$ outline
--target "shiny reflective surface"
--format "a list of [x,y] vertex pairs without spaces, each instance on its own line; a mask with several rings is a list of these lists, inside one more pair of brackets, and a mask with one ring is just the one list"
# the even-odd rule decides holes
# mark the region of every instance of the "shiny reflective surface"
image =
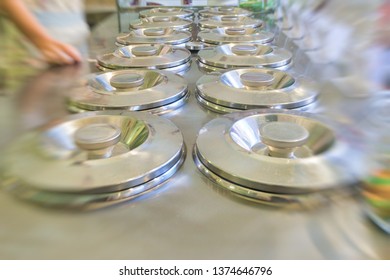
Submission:
[[238,28],[227,27],[223,28],[217,28],[209,30],[203,30],[198,33],[199,40],[206,43],[218,45],[232,43],[241,43],[245,42],[263,44],[270,43],[274,38],[274,34],[270,32],[255,28]]
[[201,19],[199,20],[198,24],[201,29],[210,29],[227,27],[242,28],[257,28],[262,26],[263,25],[263,21],[258,19],[250,18],[252,17],[240,16],[231,16],[223,15],[221,16],[214,16],[209,18]]
[[189,41],[191,42],[187,42],[185,46],[186,48],[187,49],[191,51],[198,51],[207,47],[208,47],[212,46],[203,42],[197,41]]
[[194,17],[194,13],[193,11],[181,8],[169,7],[162,7],[160,8],[155,8],[144,10],[139,12],[139,16],[142,18],[147,17],[161,16],[164,17],[169,16],[169,17],[173,16],[181,18],[192,18]]
[[130,22],[129,27],[130,25],[130,29],[136,29],[159,28],[172,28],[178,30],[189,30],[192,28],[192,24],[193,24],[192,20],[180,18],[181,17],[167,16],[151,16],[153,17],[144,18],[136,20]]
[[176,73],[181,72],[186,69],[191,58],[191,54],[187,49],[181,48],[175,48],[169,45],[152,44],[148,45],[125,46],[117,49],[111,53],[100,55],[97,58],[98,64],[102,70],[109,69],[126,69],[133,68],[156,69],[166,69]]
[[203,18],[207,18],[211,17],[224,15],[231,16],[248,16],[246,17],[252,16],[253,13],[245,9],[240,8],[236,7],[231,7],[227,6],[229,7],[206,7],[206,8],[199,11],[199,17]]
[[295,154],[295,150],[300,147],[304,145],[307,141],[309,137],[309,133],[306,128],[302,126],[295,123],[289,122],[281,122],[273,121],[262,125],[259,130],[260,138],[261,142],[267,146],[268,151],[268,155],[272,157],[287,158],[296,158]]
[[[121,191],[140,186],[153,179],[161,176],[168,171],[180,161],[183,156],[184,147],[182,135],[176,126],[169,121],[146,113],[135,113],[119,111],[87,113],[67,117],[61,120],[57,120],[22,136],[9,147],[3,155],[2,164],[3,187],[10,188],[30,189],[31,191],[52,192],[76,194],[98,194]],[[100,130],[96,130],[96,125],[109,125],[119,128],[121,133],[120,142],[114,145],[110,156],[102,158],[90,158],[87,151],[76,146],[77,134],[87,125],[90,132],[100,134]],[[157,181],[155,185],[162,183]]]
[[207,48],[199,51],[198,56],[201,68],[207,71],[218,71],[218,69],[224,69],[246,67],[258,67],[256,68],[264,67],[275,68],[283,70],[289,67],[292,60],[292,56],[291,52],[275,47],[257,44],[250,44],[227,44],[211,48]]
[[[139,70],[119,70],[112,72],[93,74],[86,78],[85,82],[81,82],[81,86],[71,89],[67,95],[68,108],[72,111],[79,112],[85,110],[110,110],[115,109],[135,111],[145,110],[160,114],[171,111],[184,104],[188,94],[188,89],[186,81],[180,76],[167,71]],[[118,77],[122,79],[118,83]]]
[[121,45],[146,44],[164,44],[179,45],[188,42],[191,38],[192,34],[188,31],[176,30],[172,28],[150,28],[146,29],[140,29],[134,30],[129,33],[125,35],[121,35],[116,38],[116,42]]
[[298,76],[295,78],[289,73],[277,70],[249,68],[250,69],[243,69],[231,70],[222,74],[218,73],[212,73],[201,77],[196,84],[198,99],[203,105],[212,110],[222,113],[226,113],[243,110],[258,108],[277,108],[300,109],[307,110],[306,106],[314,103],[319,94],[318,88],[314,81],[304,77]]
[[111,156],[115,145],[120,142],[121,134],[120,128],[109,124],[101,123],[103,124],[96,124],[86,125],[78,129],[74,134],[74,139],[75,143],[80,149],[88,151],[88,159],[96,159],[107,158]]
[[[244,112],[225,115],[208,123],[200,130],[196,143],[195,156],[200,163],[211,172],[234,185],[257,191],[284,194],[301,194],[313,192],[338,189],[348,187],[359,180],[365,170],[359,160],[362,156],[362,151],[354,150],[352,146],[355,140],[340,135],[346,129],[339,124],[329,122],[312,114],[278,110],[251,110]],[[307,139],[300,137],[305,144],[295,150],[293,158],[270,157],[270,150],[261,139],[260,128],[270,122],[288,122],[293,126],[298,125],[303,127],[309,134]]]
[[[1,244],[0,257],[4,259],[84,259],[165,260],[169,259],[248,260],[292,260],[296,259],[313,260],[368,260],[389,259],[390,238],[366,217],[361,200],[347,193],[343,196],[330,192],[326,199],[322,192],[311,193],[303,203],[306,207],[295,209],[289,208],[292,203],[285,203],[282,208],[271,207],[236,197],[229,189],[220,187],[217,182],[211,181],[199,172],[191,157],[187,157],[175,175],[158,189],[130,201],[102,210],[85,213],[46,209],[15,199],[4,190],[0,192],[0,219],[2,223],[0,234]],[[68,115],[62,94],[69,90],[61,88],[66,80],[73,82],[83,76],[73,68],[64,70],[55,68],[36,75],[31,79],[21,79],[27,65],[22,64],[11,78],[6,72],[0,72],[6,85],[17,82],[26,90],[17,95],[0,96],[2,142],[24,128],[48,122],[54,118]],[[367,108],[366,98],[349,98],[329,84],[324,86],[318,83],[321,92],[317,113],[341,121],[352,127],[367,129],[355,120],[364,118],[361,108]],[[186,104],[173,114],[163,115],[178,126],[183,134],[188,151],[192,149],[198,132],[205,124],[219,115],[204,109],[196,102],[195,94],[191,94]],[[118,19],[116,13],[100,23],[93,35],[94,42],[104,42],[113,46],[118,28]],[[185,75],[190,91],[194,92],[196,82],[202,75],[194,64]],[[129,16],[138,17],[138,7],[122,13],[122,30],[127,31]],[[274,202],[278,199],[298,200],[296,196],[267,193],[261,195],[267,197]],[[105,52],[105,45],[93,44],[90,58],[95,58],[95,54]],[[33,196],[41,202],[53,201],[47,196]],[[297,59],[297,65],[305,66],[310,61]],[[325,70],[313,79],[318,81],[327,74]],[[323,207],[307,207],[314,200]],[[240,188],[245,193],[256,192],[247,188]],[[114,198],[119,192],[113,192],[110,197]],[[331,3],[341,4],[340,0]],[[334,20],[348,18],[343,16]],[[0,45],[6,43],[0,39]],[[303,195],[299,195],[299,199],[303,200]],[[110,201],[106,200],[106,205],[110,205]]]

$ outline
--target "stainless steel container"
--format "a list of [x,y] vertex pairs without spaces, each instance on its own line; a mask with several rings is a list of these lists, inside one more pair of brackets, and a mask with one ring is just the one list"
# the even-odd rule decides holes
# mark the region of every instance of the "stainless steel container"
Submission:
[[163,17],[159,16],[155,16],[153,17],[143,18],[132,21],[129,24],[130,30],[135,29],[161,28],[172,28],[176,30],[186,30],[188,31],[192,29],[193,20],[192,22],[192,20],[171,16],[172,17],[165,16]]
[[139,16],[142,18],[157,17],[155,16],[163,17],[167,17],[165,16],[171,17],[173,16],[181,18],[189,19],[193,19],[194,17],[194,12],[191,10],[178,7],[158,7],[160,8],[155,8],[143,10],[139,12]]
[[274,38],[274,34],[260,29],[254,28],[238,28],[227,27],[223,28],[217,28],[209,30],[204,30],[199,32],[197,36],[198,36],[199,41],[204,42],[209,44],[218,45],[232,43],[249,43],[266,44],[272,42]]
[[229,16],[226,15],[222,16],[215,16],[210,18],[202,19],[199,20],[198,25],[201,30],[204,29],[210,29],[227,27],[236,28],[258,28],[262,26],[263,25],[263,21],[261,20],[243,16]]
[[263,108],[277,108],[294,109],[307,111],[315,107],[315,102],[319,93],[318,85],[313,81],[307,78],[282,71],[270,69],[247,68],[243,69],[231,70],[224,73],[213,73],[203,76],[197,81],[196,86],[197,99],[202,105],[211,110],[221,113],[228,113],[250,109]]
[[216,16],[221,16],[225,15],[230,16],[242,16],[249,17],[253,15],[253,12],[237,7],[224,6],[226,7],[206,7],[206,8],[199,11],[199,17],[202,18],[208,18]]
[[170,112],[185,104],[189,94],[187,83],[181,76],[167,71],[143,70],[120,70],[111,72],[92,74],[89,76],[77,87],[71,89],[67,95],[67,101],[69,110],[73,112],[77,112],[107,110],[112,110],[147,111],[156,114],[161,114]]
[[167,44],[176,46],[180,47],[184,47],[186,42],[190,41],[192,37],[191,32],[180,30],[176,30],[172,28],[149,28],[147,29],[138,29],[129,32],[131,33],[121,35],[116,38],[116,42],[118,46],[134,45],[143,44]]
[[115,50],[114,52],[97,56],[97,67],[101,70],[105,71],[108,70],[131,69],[153,69],[168,70],[177,73],[184,73],[189,69],[191,61],[191,52],[184,48],[176,48],[170,45],[158,44],[147,44],[143,45],[138,45],[121,47]]
[[356,148],[357,140],[353,137],[348,128],[340,124],[331,122],[317,115],[293,111],[265,109],[267,110],[253,110],[237,113],[228,114],[207,123],[199,132],[193,154],[195,162],[200,171],[213,182],[237,195],[263,203],[275,205],[283,205],[296,204],[313,205],[324,202],[327,198],[351,193],[349,186],[359,181],[361,175],[363,150]]
[[2,157],[2,175],[5,189],[20,198],[46,206],[89,209],[103,207],[132,199],[159,187],[176,172],[181,165],[185,157],[185,148],[182,135],[178,128],[168,120],[148,113],[134,112],[109,111],[105,112],[93,112],[69,116],[52,122],[20,137],[5,151]]
[[245,43],[247,44],[232,44],[234,43],[204,49],[199,51],[198,56],[198,63],[200,68],[206,72],[221,71],[225,71],[234,68],[254,67],[259,68],[263,67],[285,70],[291,67],[292,61],[292,53],[286,50],[273,46]]

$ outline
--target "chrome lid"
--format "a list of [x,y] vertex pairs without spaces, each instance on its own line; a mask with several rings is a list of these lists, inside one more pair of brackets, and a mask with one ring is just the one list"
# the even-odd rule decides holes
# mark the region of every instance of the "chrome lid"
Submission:
[[191,54],[186,48],[175,48],[170,45],[154,44],[146,44],[144,45],[126,46],[118,48],[112,53],[100,55],[97,58],[98,65],[108,69],[126,69],[133,68],[156,69],[166,69],[185,64],[190,61]]
[[139,12],[139,16],[142,18],[155,17],[155,16],[164,17],[168,16],[169,17],[176,16],[174,17],[185,18],[190,18],[194,17],[194,12],[190,10],[177,7],[158,7],[160,8],[155,8],[143,10]]
[[243,16],[231,16],[225,15],[223,16],[217,16],[209,18],[199,20],[198,26],[202,29],[210,29],[227,27],[246,28],[257,28],[263,25],[263,21],[261,20]]
[[129,27],[130,25],[130,29],[138,29],[159,28],[172,28],[178,30],[189,30],[191,27],[193,22],[191,20],[170,16],[172,17],[166,16],[155,16],[153,17],[138,19],[130,22]]
[[246,28],[228,27],[223,28],[217,28],[209,30],[204,30],[199,32],[198,37],[200,41],[216,45],[232,43],[254,43],[263,44],[270,43],[274,38],[274,34],[266,31],[254,28]]
[[261,108],[279,108],[294,109],[304,107],[314,102],[319,94],[318,88],[315,82],[303,77],[295,77],[287,72],[263,68],[247,68],[243,69],[231,70],[222,74],[220,73],[213,73],[203,76],[197,81],[196,86],[199,101],[211,110],[223,113],[229,113],[234,111]]
[[111,72],[93,74],[88,76],[80,86],[71,90],[67,97],[68,106],[70,110],[76,112],[87,111],[110,110],[114,109],[136,111],[146,110],[158,114],[168,112],[184,104],[184,102],[177,101],[185,101],[188,94],[188,89],[187,82],[180,76],[168,71],[138,70],[119,70]]
[[195,161],[200,170],[217,184],[231,191],[243,196],[268,202],[275,197],[282,201],[296,201],[301,199],[305,200],[307,194],[329,191],[338,190],[357,182],[361,176],[362,164],[361,160],[363,152],[353,134],[351,128],[330,121],[313,114],[292,111],[267,109],[269,110],[251,110],[243,112],[224,115],[207,123],[199,132],[194,151]]
[[114,111],[95,112],[73,115],[57,120],[24,135],[15,141],[4,153],[2,157],[2,167],[3,185],[12,192],[24,196],[29,193],[33,195],[27,199],[38,200],[42,196],[58,200],[52,201],[39,201],[47,204],[57,204],[86,202],[104,202],[127,199],[156,187],[173,174],[172,169],[183,161],[185,154],[183,138],[177,127],[168,120],[149,113]]
[[211,70],[217,71],[220,69],[239,68],[246,67],[254,67],[259,68],[261,67],[276,68],[284,70],[290,66],[292,58],[292,53],[286,50],[273,46],[246,43],[248,44],[227,44],[210,48],[206,48],[198,52],[198,61],[208,66],[215,67]]
[[211,17],[224,15],[233,16],[244,16],[248,17],[253,15],[253,13],[252,12],[241,8],[228,6],[224,6],[226,7],[208,7],[204,9],[199,11],[199,16],[202,18],[207,18]]
[[190,50],[191,51],[198,51],[207,47],[211,47],[213,45],[207,44],[209,43],[202,42],[198,40],[194,41],[190,41],[185,44],[186,49]]
[[129,33],[125,35],[121,35],[116,38],[116,42],[121,45],[148,44],[164,44],[177,45],[182,44],[189,41],[192,37],[191,33],[187,31],[183,31],[175,30],[171,28],[150,28],[146,29],[140,29],[134,30]]

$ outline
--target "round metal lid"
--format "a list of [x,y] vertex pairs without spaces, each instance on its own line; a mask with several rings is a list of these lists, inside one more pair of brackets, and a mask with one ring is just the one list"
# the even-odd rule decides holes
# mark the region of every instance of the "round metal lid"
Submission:
[[160,28],[172,28],[178,30],[189,30],[191,27],[193,22],[190,20],[172,16],[155,16],[153,17],[138,19],[130,22],[129,27],[130,25],[130,29],[139,29]]
[[190,61],[191,55],[190,51],[184,48],[175,48],[170,45],[154,44],[146,44],[144,45],[140,45],[120,47],[112,53],[100,55],[97,58],[97,63],[105,68],[112,69],[144,68],[145,69],[166,69],[185,64]]
[[263,21],[261,20],[243,16],[231,16],[226,15],[222,16],[217,16],[209,18],[199,20],[198,24],[200,28],[205,29],[210,29],[227,27],[244,28],[257,28],[263,25]]
[[227,44],[210,48],[206,48],[198,52],[198,60],[205,65],[221,69],[249,67],[257,67],[255,68],[263,67],[284,69],[289,66],[292,59],[292,53],[286,50],[273,46],[245,43],[247,44]]
[[155,8],[143,10],[139,12],[139,16],[142,18],[149,17],[156,17],[154,16],[167,17],[165,16],[171,17],[173,16],[181,18],[193,18],[194,16],[194,12],[190,10],[176,7],[158,7],[160,8]]
[[145,191],[162,183],[158,178],[165,178],[164,174],[173,168],[184,157],[184,147],[183,138],[177,127],[168,120],[148,113],[115,111],[93,112],[74,115],[54,121],[19,138],[5,151],[2,157],[4,182],[8,182],[13,187],[26,190],[73,195],[81,195],[106,194],[112,197],[112,193],[122,191],[130,193],[129,189],[134,188],[137,193]]
[[248,197],[259,198],[259,193],[268,193],[289,195],[306,194],[313,192],[337,189],[357,182],[363,168],[361,160],[363,152],[347,127],[331,122],[313,114],[282,110],[251,110],[243,112],[228,114],[207,123],[200,131],[196,140],[195,155],[198,167],[203,165],[203,173],[209,173],[220,178],[225,182],[220,185],[233,191],[247,189],[246,193],[239,193]]
[[244,69],[231,70],[224,73],[212,73],[201,77],[196,84],[197,94],[203,99],[209,102],[209,107],[214,110],[224,113],[257,108],[279,108],[294,109],[302,107],[312,103],[317,99],[319,92],[318,88],[315,82],[307,78],[301,77],[296,77],[286,72],[272,69],[260,68],[246,68]]
[[116,38],[116,42],[121,45],[148,44],[164,44],[177,45],[182,44],[189,41],[192,37],[191,33],[187,31],[183,31],[175,30],[171,28],[150,28],[146,29],[140,29],[134,30],[129,33],[125,35],[121,35]]
[[119,70],[111,72],[93,74],[87,77],[80,87],[75,88],[71,90],[67,98],[69,107],[73,110],[74,107],[80,110],[108,110],[115,109],[135,111],[148,110],[152,110],[159,114],[157,108],[161,108],[164,112],[167,106],[185,97],[188,93],[188,87],[186,81],[180,76],[168,71],[138,70]]
[[254,43],[263,44],[270,43],[274,38],[274,34],[270,32],[265,31],[254,28],[246,28],[228,27],[223,28],[217,28],[209,30],[204,30],[199,32],[198,35],[199,40],[206,43],[218,45],[222,44],[235,43]]
[[253,15],[253,13],[252,12],[241,8],[228,6],[224,6],[226,7],[209,7],[199,11],[199,16],[202,18],[206,18],[223,15],[234,16],[244,16],[248,17]]

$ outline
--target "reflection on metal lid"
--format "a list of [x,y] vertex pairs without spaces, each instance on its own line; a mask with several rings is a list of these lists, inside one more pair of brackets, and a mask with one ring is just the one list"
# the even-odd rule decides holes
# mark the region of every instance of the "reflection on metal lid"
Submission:
[[199,27],[203,29],[210,29],[228,27],[233,28],[257,28],[263,25],[263,21],[261,20],[243,16],[215,16],[213,17],[199,20]]
[[298,109],[306,110],[308,105],[314,103],[317,98],[319,93],[318,88],[315,82],[307,78],[299,77],[295,78],[287,72],[270,69],[247,68],[228,71],[222,74],[218,73],[213,73],[205,75],[198,80],[196,84],[197,94],[198,101],[211,110],[221,113],[236,112],[234,111],[260,108],[275,108]]
[[113,76],[112,77],[109,82],[111,86],[112,86],[119,89],[124,89],[137,87],[143,84],[144,82],[144,77],[141,75],[137,73],[130,72],[127,72],[123,73],[119,73]]
[[70,110],[74,112],[104,110],[110,110],[149,111],[156,114],[160,114],[169,112],[185,104],[188,94],[188,87],[186,81],[180,76],[167,71],[139,70],[119,70],[117,71],[94,74],[89,76],[82,86],[71,89],[67,97],[68,105]]
[[143,18],[138,20],[131,21],[129,27],[130,25],[130,29],[136,29],[159,28],[172,28],[176,30],[189,30],[191,27],[193,22],[191,20],[172,16],[170,17],[166,16],[162,17],[158,17],[154,16],[154,17]]
[[252,12],[241,8],[235,7],[225,6],[223,7],[210,7],[199,11],[199,16],[202,18],[207,18],[216,16],[220,15],[235,16],[245,16],[247,17],[252,16]]
[[133,68],[156,69],[166,69],[176,73],[180,72],[179,70],[183,71],[182,67],[188,68],[186,64],[190,62],[191,54],[187,49],[181,48],[175,48],[170,45],[155,44],[127,46],[119,48],[112,53],[100,55],[97,58],[98,65],[104,70],[107,69],[129,69]]
[[206,43],[198,41],[189,41],[191,42],[187,42],[185,46],[186,48],[187,49],[193,51],[198,51],[207,47],[210,47],[210,45]]
[[283,70],[288,68],[291,64],[292,56],[291,52],[280,48],[257,44],[251,44],[248,43],[244,44],[226,44],[212,48],[207,48],[198,52],[199,62],[207,66],[211,67],[212,70],[217,71],[223,69],[249,67],[264,67],[275,68]]
[[165,44],[178,45],[187,42],[191,39],[192,35],[190,32],[177,30],[170,28],[150,28],[146,29],[139,29],[131,31],[130,33],[125,35],[121,35],[116,38],[116,42],[121,45],[146,44]]
[[225,28],[217,28],[209,30],[204,30],[199,32],[198,37],[200,41],[212,44],[218,45],[232,43],[252,43],[263,44],[270,43],[274,38],[274,34],[266,31],[255,28],[240,28],[229,27]]
[[139,16],[142,18],[147,17],[151,17],[158,16],[156,17],[163,16],[169,16],[169,17],[173,16],[181,18],[191,18],[194,16],[194,12],[190,10],[181,8],[169,7],[158,7],[160,8],[155,8],[143,10],[139,12]]
[[220,186],[242,196],[267,203],[272,201],[272,197],[285,202],[299,202],[307,200],[308,196],[321,196],[321,193],[337,191],[357,182],[362,170],[362,151],[356,150],[351,147],[352,140],[347,127],[329,121],[313,114],[280,110],[251,110],[243,112],[228,114],[207,123],[199,132],[194,151],[194,159],[199,169],[208,177]]
[[[4,161],[7,167],[5,174],[9,182],[13,182],[7,189],[13,193],[29,200],[51,206],[70,207],[88,207],[89,203],[105,205],[123,201],[140,195],[157,187],[174,174],[183,161],[185,153],[182,135],[176,126],[168,120],[146,113],[132,112],[108,111],[74,115],[50,123],[39,129],[32,131],[21,137],[4,153]],[[108,155],[90,157],[91,153],[107,149],[111,149]]]

